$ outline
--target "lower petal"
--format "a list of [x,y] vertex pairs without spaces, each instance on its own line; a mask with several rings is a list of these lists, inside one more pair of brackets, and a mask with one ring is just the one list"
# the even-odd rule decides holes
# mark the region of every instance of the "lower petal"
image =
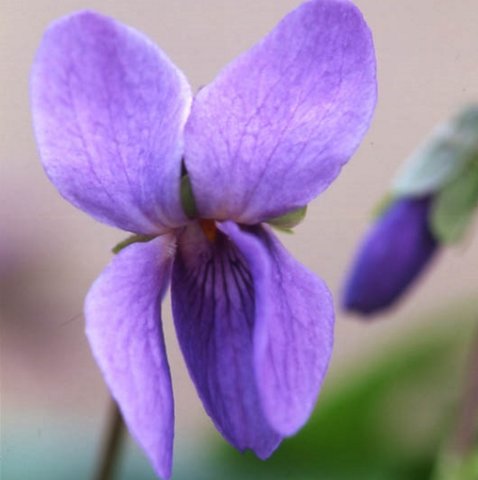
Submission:
[[221,227],[232,239],[247,261],[253,278],[256,300],[255,355],[255,373],[264,411],[271,426],[283,436],[293,435],[307,421],[315,405],[331,357],[333,344],[334,312],[331,294],[323,281],[295,260],[284,248],[275,236],[267,228],[257,227],[243,231],[235,223],[227,222]]
[[171,473],[174,424],[173,397],[169,367],[167,361],[161,322],[161,301],[169,282],[173,247],[175,239],[172,235],[165,235],[149,242],[133,244],[117,255],[93,285],[86,299],[85,311],[88,338],[93,352],[113,396],[118,403],[129,430],[148,455],[157,473],[163,478],[169,478]]
[[240,450],[251,449],[261,458],[267,458],[280,443],[281,437],[270,425],[264,414],[257,385],[254,376],[254,347],[255,301],[254,286],[249,267],[235,245],[214,226],[203,231],[197,223],[186,229],[178,241],[178,250],[173,269],[172,284],[172,306],[179,341],[190,373],[206,410],[219,430],[230,443]]

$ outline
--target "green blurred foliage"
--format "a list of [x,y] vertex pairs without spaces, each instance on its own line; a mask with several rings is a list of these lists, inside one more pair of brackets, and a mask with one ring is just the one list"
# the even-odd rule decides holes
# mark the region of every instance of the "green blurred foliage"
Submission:
[[448,454],[443,455],[438,462],[436,473],[432,480],[478,480],[478,450],[462,458]]
[[393,193],[398,196],[424,196],[436,193],[460,174],[467,164],[475,161],[478,151],[478,105],[467,105],[452,118],[438,126],[411,155],[394,182]]
[[[228,465],[227,475],[222,471],[219,475],[203,477],[209,479],[232,478],[236,479],[357,480],[430,480],[441,442],[446,438],[453,420],[454,409],[461,392],[461,370],[464,365],[467,342],[470,335],[470,324],[459,320],[468,314],[450,311],[441,314],[435,323],[427,322],[427,329],[417,333],[411,338],[402,339],[401,343],[371,365],[358,369],[342,380],[341,385],[326,388],[319,402],[315,415],[298,435],[286,441],[270,460],[262,462],[250,454],[240,455],[225,445],[214,463]],[[453,325],[447,322],[447,329],[440,326],[447,316],[453,319]]]
[[[383,352],[376,360],[355,367],[334,382],[327,381],[313,417],[297,436],[286,440],[269,461],[263,462],[250,453],[240,454],[217,435],[207,441],[181,445],[176,449],[173,480],[286,480],[477,480],[477,457],[451,462],[441,455],[436,469],[437,456],[449,435],[462,389],[461,384],[466,363],[468,345],[474,325],[475,305],[468,304],[445,311],[419,323],[425,326],[410,335],[398,339],[396,345],[389,348],[380,347]],[[84,480],[92,477],[100,440],[99,432],[84,432],[80,423],[71,419],[67,422],[60,420],[44,429],[41,437],[28,429],[28,420],[22,422],[23,428],[10,428],[2,432],[1,480]],[[126,446],[118,471],[117,480],[155,480],[154,472],[131,440]]]

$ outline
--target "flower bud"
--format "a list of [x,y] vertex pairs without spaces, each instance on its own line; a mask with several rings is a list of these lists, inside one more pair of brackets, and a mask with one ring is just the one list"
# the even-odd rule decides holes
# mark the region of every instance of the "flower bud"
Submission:
[[343,298],[343,307],[347,310],[352,311],[365,315],[373,314],[390,306],[401,296],[420,274],[432,258],[437,249],[438,244],[430,230],[429,223],[429,217],[432,200],[430,196],[420,198],[403,198],[395,200],[371,228],[359,250],[348,277]]

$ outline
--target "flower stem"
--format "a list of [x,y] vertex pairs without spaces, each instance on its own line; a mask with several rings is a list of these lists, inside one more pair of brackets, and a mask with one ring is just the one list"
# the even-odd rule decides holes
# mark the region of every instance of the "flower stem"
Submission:
[[470,480],[478,478],[478,329],[471,344],[465,382],[465,386],[455,427],[447,443],[438,458],[433,477],[434,480]]
[[472,449],[476,446],[478,430],[478,330],[477,330],[471,346],[467,376],[465,382],[465,389],[461,406],[458,420],[452,440],[451,445],[452,451],[462,456],[469,454]]
[[117,466],[123,441],[125,430],[124,422],[118,407],[115,401],[111,400],[109,418],[103,446],[97,472],[94,480],[113,480]]

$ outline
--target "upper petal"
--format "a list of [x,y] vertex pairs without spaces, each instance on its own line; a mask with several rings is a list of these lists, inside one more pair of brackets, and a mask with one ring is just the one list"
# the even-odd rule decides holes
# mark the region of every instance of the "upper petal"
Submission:
[[221,227],[233,240],[248,262],[253,280],[256,300],[255,350],[255,373],[263,407],[271,426],[282,435],[293,435],[307,420],[313,409],[331,357],[333,344],[334,312],[331,294],[323,281],[296,261],[269,230],[261,227],[250,229],[248,234],[230,221]]
[[145,36],[111,19],[92,12],[80,12],[64,18],[51,25],[44,36],[32,69],[31,86],[33,117],[37,141],[46,173],[65,198],[99,220],[136,233],[155,233],[184,222],[179,196],[179,183],[183,145],[183,127],[190,108],[190,88],[182,74],[163,53]]
[[166,235],[146,243],[133,244],[118,254],[93,285],[86,299],[85,310],[88,338],[93,352],[113,396],[118,403],[126,423],[130,431],[147,453],[157,473],[163,478],[170,478],[174,429],[173,396],[169,368],[166,356],[161,321],[161,300],[168,285],[174,247],[174,237]]
[[258,44],[226,67],[213,83],[203,88],[196,97],[185,129],[185,158],[199,210],[203,217],[234,220],[240,223],[256,223],[305,205],[331,183],[358,146],[369,125],[376,101],[375,60],[371,34],[361,14],[349,0],[313,0],[302,5],[283,19],[274,30]]
[[254,375],[254,346],[255,312],[254,287],[249,268],[243,257],[231,241],[219,231],[211,229],[209,241],[196,223],[187,228],[178,241],[178,250],[173,269],[172,286],[172,302],[174,318],[179,341],[190,373],[206,410],[223,436],[240,450],[251,449],[261,458],[268,457],[277,446],[281,438],[265,418]]

